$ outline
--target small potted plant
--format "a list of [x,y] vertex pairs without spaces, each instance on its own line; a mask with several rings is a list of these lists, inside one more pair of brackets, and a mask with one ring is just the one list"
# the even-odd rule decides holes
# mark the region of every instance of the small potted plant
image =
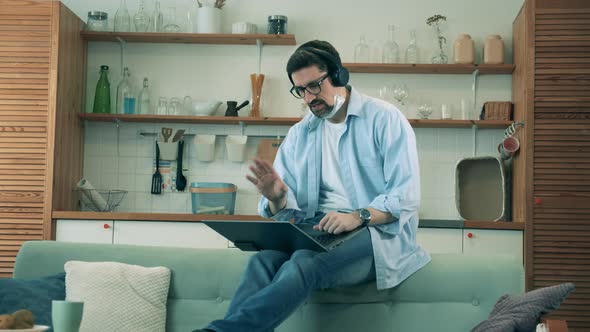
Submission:
[[438,49],[433,57],[432,56],[431,62],[434,64],[448,64],[448,57],[444,51],[446,46],[447,40],[442,34],[442,24],[446,21],[446,17],[438,14],[433,16],[432,16],[427,19],[426,23],[433,28],[437,38]]

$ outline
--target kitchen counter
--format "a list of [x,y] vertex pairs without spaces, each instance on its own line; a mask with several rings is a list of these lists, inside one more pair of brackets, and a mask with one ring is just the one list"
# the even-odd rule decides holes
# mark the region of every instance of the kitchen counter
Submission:
[[[140,221],[161,221],[184,222],[197,222],[214,219],[221,220],[269,220],[256,215],[218,215],[196,214],[162,213],[145,213],[123,212],[91,212],[69,211],[55,211],[52,215],[53,219],[97,220],[117,220]],[[422,228],[460,228],[513,230],[524,230],[524,223],[509,222],[479,221],[447,220],[421,219],[419,225]]]

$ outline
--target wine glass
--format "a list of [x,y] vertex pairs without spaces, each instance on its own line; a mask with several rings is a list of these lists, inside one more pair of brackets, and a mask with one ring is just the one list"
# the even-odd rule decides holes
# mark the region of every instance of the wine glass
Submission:
[[396,101],[402,105],[405,105],[405,101],[408,97],[409,94],[408,89],[406,85],[402,83],[399,83],[394,85],[393,92],[393,97]]
[[393,92],[393,88],[389,85],[383,85],[379,90],[379,98],[390,103],[393,103],[394,97]]
[[418,115],[419,115],[421,119],[428,119],[433,112],[433,108],[431,103],[425,101],[421,103],[418,108]]

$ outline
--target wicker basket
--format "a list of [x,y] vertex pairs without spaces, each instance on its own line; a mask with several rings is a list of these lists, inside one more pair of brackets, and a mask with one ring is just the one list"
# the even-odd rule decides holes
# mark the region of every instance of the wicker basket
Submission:
[[489,102],[484,103],[483,109],[480,118],[482,120],[512,120],[513,106],[512,102],[504,102],[495,101]]

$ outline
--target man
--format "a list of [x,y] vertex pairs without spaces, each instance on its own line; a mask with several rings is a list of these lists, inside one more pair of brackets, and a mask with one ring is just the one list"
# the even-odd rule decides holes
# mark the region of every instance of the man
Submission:
[[269,250],[261,251],[251,258],[224,319],[213,321],[204,331],[232,332],[237,331],[272,331],[301,305],[314,290],[350,286],[375,281],[379,290],[394,287],[429,262],[431,257],[416,244],[420,190],[418,159],[414,133],[407,120],[393,105],[361,94],[348,84],[348,72],[342,67],[339,55],[332,45],[324,41],[311,41],[300,46],[289,59],[287,69],[294,97],[303,99],[312,113],[291,128],[279,150],[273,166],[256,158],[247,177],[257,188],[262,196],[259,206],[260,215],[278,220],[292,220],[315,224],[314,228],[336,234],[364,227],[362,232],[329,252],[316,252],[309,250],[299,250],[292,254]]

